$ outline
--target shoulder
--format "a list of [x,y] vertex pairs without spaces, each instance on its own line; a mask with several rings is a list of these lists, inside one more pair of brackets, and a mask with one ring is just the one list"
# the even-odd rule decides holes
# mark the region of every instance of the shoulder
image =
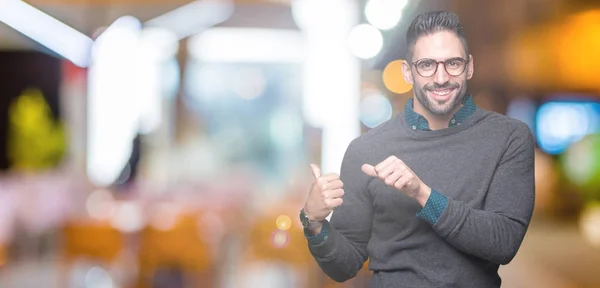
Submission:
[[526,140],[534,138],[528,125],[522,121],[496,112],[484,110],[484,115],[482,118],[481,122],[490,135],[494,135],[501,136],[507,140],[512,139],[522,139]]
[[484,116],[481,121],[485,133],[491,141],[503,144],[503,150],[506,157],[513,155],[525,153],[525,155],[533,156],[535,144],[534,138],[529,126],[522,121],[502,114],[490,111],[486,111]]

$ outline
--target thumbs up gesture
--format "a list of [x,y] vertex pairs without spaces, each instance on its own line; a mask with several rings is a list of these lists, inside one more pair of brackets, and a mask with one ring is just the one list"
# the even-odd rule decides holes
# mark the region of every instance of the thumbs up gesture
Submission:
[[312,173],[314,177],[314,181],[311,187],[310,193],[304,208],[304,210],[310,221],[322,221],[337,207],[343,204],[342,196],[344,195],[343,184],[338,174],[332,173],[321,175],[321,170],[317,165],[311,164]]

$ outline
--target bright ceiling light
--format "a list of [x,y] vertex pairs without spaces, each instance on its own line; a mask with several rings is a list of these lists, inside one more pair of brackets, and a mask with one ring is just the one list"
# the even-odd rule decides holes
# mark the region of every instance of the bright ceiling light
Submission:
[[0,0],[0,20],[12,28],[44,46],[54,52],[70,61],[77,66],[84,68],[88,67],[90,60],[90,52],[93,44],[93,40],[80,32],[22,1],[18,0]]
[[191,36],[228,19],[233,14],[234,6],[231,0],[197,0],[173,10],[146,22],[145,25],[164,28],[169,30],[176,34],[178,39],[182,39]]
[[364,59],[369,59],[375,57],[380,51],[383,45],[383,37],[380,31],[376,28],[370,25],[366,24],[361,24],[354,27],[350,33],[348,40],[348,45],[350,50],[352,54],[359,58]]
[[399,22],[401,18],[402,13],[402,9],[406,6],[408,0],[370,0],[367,4],[365,8],[365,15],[369,23],[375,27],[382,30],[388,30],[396,26]]

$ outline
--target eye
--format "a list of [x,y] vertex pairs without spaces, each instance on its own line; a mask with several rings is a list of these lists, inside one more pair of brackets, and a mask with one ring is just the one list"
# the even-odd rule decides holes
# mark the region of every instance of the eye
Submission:
[[435,66],[436,62],[435,62],[431,60],[426,60],[422,61],[421,60],[418,64],[417,62],[417,68],[420,69],[426,70],[433,69]]
[[446,65],[450,68],[460,68],[464,62],[459,59],[453,59],[448,61],[447,60]]

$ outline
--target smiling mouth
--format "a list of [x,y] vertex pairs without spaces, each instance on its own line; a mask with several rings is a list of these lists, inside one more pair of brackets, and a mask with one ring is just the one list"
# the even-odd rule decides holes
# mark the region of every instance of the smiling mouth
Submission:
[[430,90],[430,92],[436,95],[441,96],[445,96],[451,93],[454,89],[446,89],[442,90]]

